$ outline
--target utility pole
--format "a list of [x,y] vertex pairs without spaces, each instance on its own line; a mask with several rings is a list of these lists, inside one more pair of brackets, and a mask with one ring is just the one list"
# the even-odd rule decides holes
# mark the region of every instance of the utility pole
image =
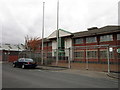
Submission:
[[57,5],[57,28],[56,35],[57,39],[56,48],[56,67],[58,65],[59,55],[59,0],[58,0]]
[[43,14],[42,27],[42,55],[41,53],[42,57],[41,63],[43,66],[43,54],[44,42],[44,14],[45,2],[43,2]]

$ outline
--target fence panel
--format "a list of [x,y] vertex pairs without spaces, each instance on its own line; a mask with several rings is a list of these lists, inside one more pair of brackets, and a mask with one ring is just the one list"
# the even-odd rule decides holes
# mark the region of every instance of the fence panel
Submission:
[[[90,45],[92,46],[77,46],[73,48],[73,60],[71,68],[84,69],[98,71],[102,71],[109,72],[107,71],[114,72],[120,72],[119,68],[118,68],[120,64],[120,53],[117,53],[117,48],[118,50],[119,46],[115,46],[103,45],[92,45],[94,46]],[[112,51],[109,50],[112,48]]]
[[[120,46],[116,46],[102,45],[93,45],[89,46],[76,46],[72,48],[60,49],[58,49],[58,63],[56,59],[56,54],[57,50],[55,49],[49,49],[43,50],[43,65],[52,66],[58,66],[71,68],[76,69],[92,70],[97,71],[102,71],[109,72],[107,71],[114,72],[120,72],[119,68],[118,68],[120,64],[120,50],[119,52]],[[41,64],[42,56],[42,51],[36,52],[24,51],[26,52],[23,52],[19,53],[19,57],[23,57],[32,58],[39,64]]]

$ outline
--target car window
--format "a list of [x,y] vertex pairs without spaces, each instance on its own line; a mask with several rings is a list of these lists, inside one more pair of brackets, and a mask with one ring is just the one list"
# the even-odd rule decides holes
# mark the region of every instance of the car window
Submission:
[[33,62],[33,59],[26,58],[25,61],[28,62]]
[[17,60],[19,61],[17,62],[20,62],[21,58]]
[[21,58],[17,61],[22,62],[26,61],[25,60],[24,58]]

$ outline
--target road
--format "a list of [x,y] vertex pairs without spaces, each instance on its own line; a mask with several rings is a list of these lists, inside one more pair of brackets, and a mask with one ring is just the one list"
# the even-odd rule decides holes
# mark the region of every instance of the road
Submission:
[[80,75],[69,73],[65,73],[57,71],[48,70],[34,69],[28,69],[14,68],[10,65],[12,64],[3,64],[2,67],[2,88],[118,88],[118,81],[115,79],[101,78],[91,77]]

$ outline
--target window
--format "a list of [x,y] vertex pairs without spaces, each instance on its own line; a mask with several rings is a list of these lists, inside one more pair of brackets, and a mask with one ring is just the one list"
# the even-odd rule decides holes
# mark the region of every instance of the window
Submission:
[[74,39],[74,43],[77,44],[82,44],[83,42],[83,38],[77,38],[79,39]]
[[111,35],[102,35],[104,36],[100,36],[100,41],[113,41],[113,36]]
[[80,51],[78,52],[74,52],[74,57],[78,59],[83,59],[84,57],[84,51]]
[[18,59],[19,62],[24,62],[26,60],[23,58]]
[[43,46],[46,47],[47,46],[47,42],[46,44],[45,42]]
[[97,56],[97,51],[87,51],[87,58],[90,59],[96,59],[98,55]]
[[63,38],[59,38],[59,44],[58,45],[59,49],[64,49],[65,45],[65,39]]
[[[100,52],[100,59],[107,59],[108,58],[107,53],[107,51],[105,50],[101,51]],[[110,59],[113,59],[114,57],[114,52],[109,52]]]
[[52,52],[48,52],[47,55],[48,57],[52,57]]
[[100,51],[100,59],[107,59],[107,51]]
[[48,46],[52,46],[52,42],[50,42],[49,41]]
[[86,43],[92,43],[97,42],[96,37],[87,37],[86,39]]
[[120,40],[120,34],[117,34],[117,40]]
[[43,53],[43,57],[46,57],[46,53]]
[[[117,56],[119,60],[120,58],[120,54],[117,50]],[[118,49],[120,49],[119,47]]]
[[26,58],[25,61],[28,62],[33,62],[33,59]]
[[117,57],[118,55],[118,59],[120,59],[120,53],[118,53]]

